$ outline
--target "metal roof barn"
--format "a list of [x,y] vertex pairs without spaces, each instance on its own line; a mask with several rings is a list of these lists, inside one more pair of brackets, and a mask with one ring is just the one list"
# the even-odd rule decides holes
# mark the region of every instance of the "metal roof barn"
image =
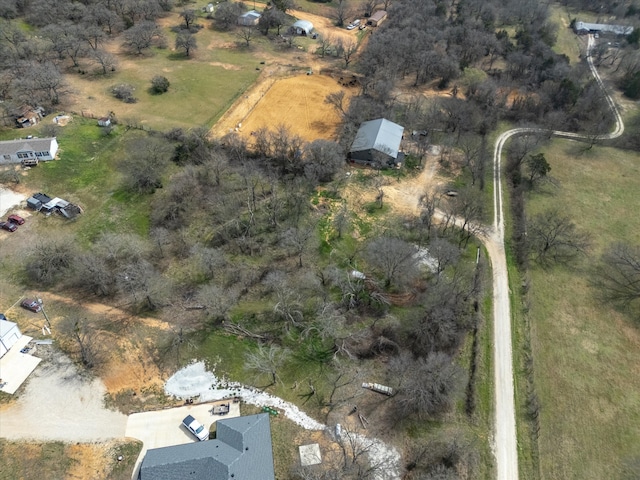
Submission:
[[400,145],[402,140],[404,129],[402,126],[382,118],[362,123],[351,146],[350,153],[350,159],[372,164],[379,163],[393,164],[398,158]]

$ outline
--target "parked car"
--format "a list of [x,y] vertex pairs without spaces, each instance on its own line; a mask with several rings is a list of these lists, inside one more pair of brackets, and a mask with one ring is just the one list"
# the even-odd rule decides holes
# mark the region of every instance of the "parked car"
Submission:
[[191,415],[186,416],[182,423],[189,431],[201,441],[208,440],[209,436],[209,431]]
[[21,305],[22,307],[36,313],[40,312],[42,308],[40,304],[37,300],[29,298],[22,300]]
[[10,232],[15,232],[17,229],[17,225],[11,222],[0,222],[0,228],[6,230]]
[[8,216],[7,220],[12,223],[19,225],[23,225],[25,222],[25,220],[21,217],[17,215],[13,214]]
[[346,29],[348,30],[352,30],[356,28],[356,25],[350,24],[348,25],[347,25]]

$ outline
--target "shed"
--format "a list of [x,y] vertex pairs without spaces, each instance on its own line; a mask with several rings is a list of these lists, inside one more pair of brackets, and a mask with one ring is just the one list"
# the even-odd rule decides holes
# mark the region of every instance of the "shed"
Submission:
[[259,20],[262,14],[254,10],[249,10],[251,11],[246,12],[239,16],[237,21],[238,25],[245,26],[254,26],[258,25]]
[[109,117],[103,117],[98,120],[98,125],[103,127],[107,127],[111,125],[111,121]]
[[387,12],[384,10],[379,10],[375,12],[368,18],[367,24],[374,27],[378,26],[381,22],[385,20],[387,16]]
[[349,154],[349,158],[355,162],[379,168],[384,168],[394,166],[401,160],[403,156],[399,150],[405,128],[388,120],[382,118],[362,123],[352,144]]
[[310,35],[314,27],[311,21],[305,20],[298,20],[292,25],[291,29],[294,34],[306,36]]
[[32,209],[36,211],[39,211],[42,207],[42,202],[36,198],[32,197],[30,197],[26,200],[27,204],[27,207]]
[[213,13],[215,8],[213,3],[208,3],[204,8],[205,12],[208,13]]
[[0,320],[0,357],[4,356],[9,350],[22,336],[22,334],[19,329],[16,323],[6,320],[6,317]]

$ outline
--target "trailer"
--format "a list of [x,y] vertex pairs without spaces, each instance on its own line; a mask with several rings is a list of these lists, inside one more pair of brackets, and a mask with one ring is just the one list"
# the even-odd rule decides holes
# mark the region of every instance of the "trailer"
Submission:
[[392,396],[396,394],[395,393],[394,388],[375,383],[363,383],[362,388],[368,389],[375,392],[383,394],[388,396]]

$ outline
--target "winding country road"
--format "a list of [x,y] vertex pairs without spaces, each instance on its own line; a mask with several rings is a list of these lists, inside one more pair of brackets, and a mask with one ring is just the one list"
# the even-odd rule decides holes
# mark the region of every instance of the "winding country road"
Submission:
[[[491,261],[493,271],[494,343],[495,419],[494,453],[496,458],[498,480],[518,480],[518,463],[514,392],[510,302],[507,265],[504,244],[504,222],[502,185],[500,180],[502,150],[506,142],[512,137],[520,135],[544,133],[563,138],[584,139],[588,136],[571,132],[551,131],[535,128],[517,128],[502,133],[496,141],[493,158],[494,208],[493,229],[480,237],[486,248]],[[607,93],[603,83],[593,63],[590,52],[594,44],[593,36],[589,35],[587,49],[587,60],[591,71],[602,90],[615,117],[616,126],[612,133],[597,136],[596,139],[601,140],[617,138],[624,132],[624,124],[614,102]]]

